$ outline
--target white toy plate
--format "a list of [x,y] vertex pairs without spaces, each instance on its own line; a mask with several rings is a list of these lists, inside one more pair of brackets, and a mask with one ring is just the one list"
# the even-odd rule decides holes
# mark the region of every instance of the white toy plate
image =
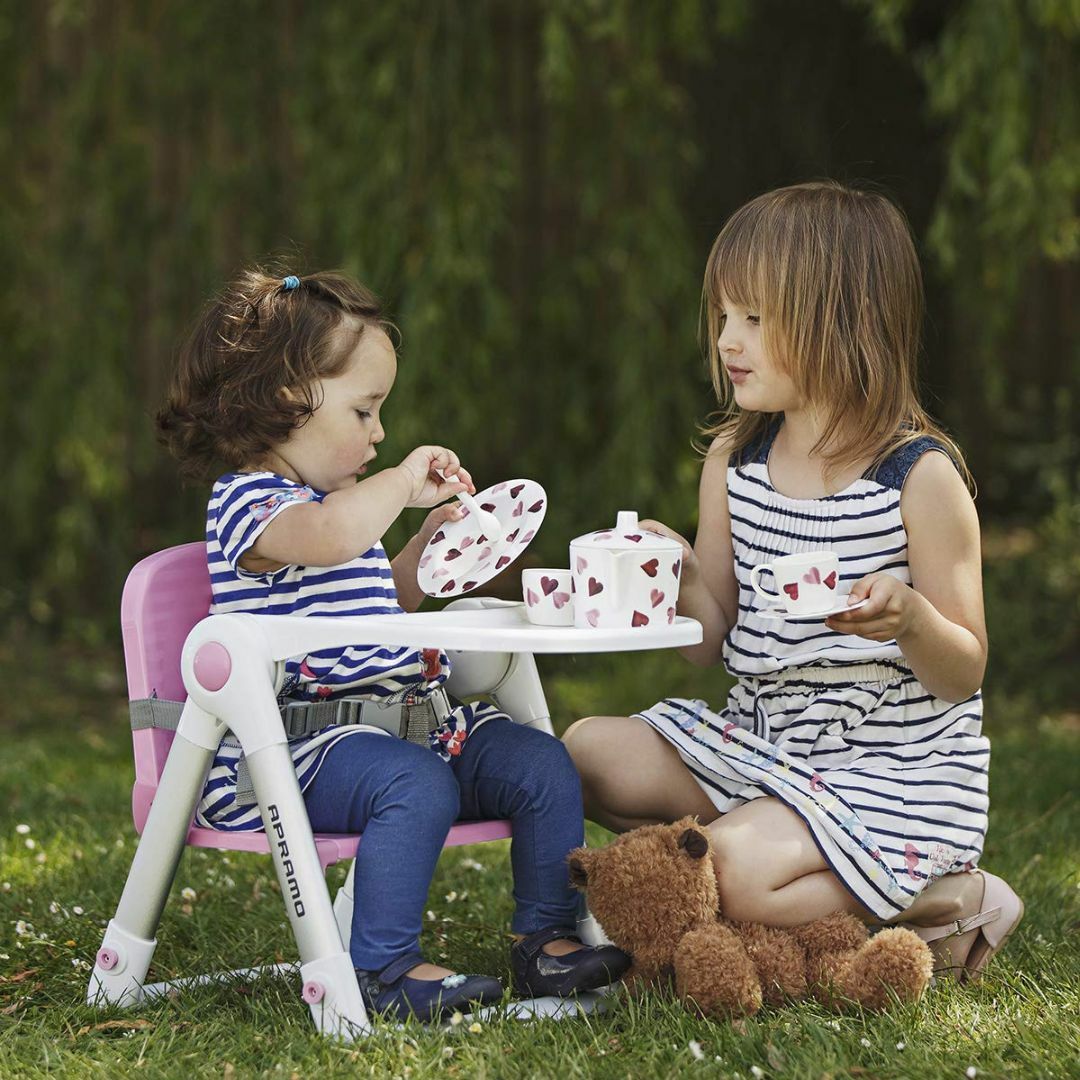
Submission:
[[546,514],[547,498],[543,488],[533,480],[517,479],[496,484],[473,496],[478,504],[496,517],[503,529],[503,537],[495,541],[485,537],[468,511],[462,520],[445,523],[432,537],[421,556],[418,569],[418,583],[425,594],[437,597],[453,597],[472,591],[502,571],[523,552],[535,536]]
[[766,608],[757,613],[763,618],[771,620],[806,621],[820,621],[832,616],[856,609],[868,603],[869,596],[849,606],[846,595],[837,598],[837,604],[825,611],[806,613],[789,613],[783,606],[775,605]]

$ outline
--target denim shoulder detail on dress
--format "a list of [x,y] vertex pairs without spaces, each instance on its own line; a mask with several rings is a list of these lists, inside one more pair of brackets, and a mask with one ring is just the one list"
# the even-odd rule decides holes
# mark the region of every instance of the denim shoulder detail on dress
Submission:
[[782,421],[781,417],[771,419],[764,431],[759,434],[743,447],[732,453],[729,462],[730,466],[744,466],[752,464],[761,464],[766,462],[773,443]]
[[944,453],[955,466],[956,463],[943,444],[929,436],[923,436],[901,447],[884,460],[876,469],[867,473],[867,477],[884,486],[900,491],[908,474],[918,459],[927,451],[938,451]]

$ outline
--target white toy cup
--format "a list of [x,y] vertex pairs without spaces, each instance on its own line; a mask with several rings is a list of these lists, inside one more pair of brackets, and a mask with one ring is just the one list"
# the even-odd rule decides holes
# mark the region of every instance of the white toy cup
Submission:
[[527,618],[535,624],[554,626],[571,626],[575,623],[570,569],[543,568],[539,569],[527,569],[522,571],[522,588]]
[[[756,593],[774,603],[778,603],[790,614],[809,614],[828,610],[836,606],[839,594],[839,561],[836,552],[820,550],[780,557],[770,562],[755,566],[751,572],[750,583]],[[767,570],[771,572],[779,589],[777,593],[770,592],[759,585],[759,576]]]

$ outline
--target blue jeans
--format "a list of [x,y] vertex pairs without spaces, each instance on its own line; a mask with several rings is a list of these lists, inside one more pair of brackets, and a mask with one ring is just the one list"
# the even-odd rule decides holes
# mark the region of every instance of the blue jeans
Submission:
[[583,842],[583,807],[578,775],[561,741],[544,733],[496,716],[471,731],[458,757],[445,764],[432,750],[395,738],[362,731],[339,740],[329,751],[304,796],[314,831],[364,833],[357,851],[350,953],[355,967],[378,971],[406,953],[419,951],[419,936],[430,883],[449,828],[458,820],[509,819],[512,823],[511,859],[515,908],[511,930],[522,935],[550,926],[574,928],[579,902],[569,883],[565,857]]

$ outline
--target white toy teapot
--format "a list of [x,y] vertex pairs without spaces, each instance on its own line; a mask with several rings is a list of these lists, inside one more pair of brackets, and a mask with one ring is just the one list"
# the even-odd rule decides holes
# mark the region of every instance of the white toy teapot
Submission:
[[575,626],[608,629],[645,628],[671,624],[675,619],[683,552],[679,542],[639,528],[637,511],[618,511],[616,526],[579,536],[570,543],[570,563],[574,596]]

